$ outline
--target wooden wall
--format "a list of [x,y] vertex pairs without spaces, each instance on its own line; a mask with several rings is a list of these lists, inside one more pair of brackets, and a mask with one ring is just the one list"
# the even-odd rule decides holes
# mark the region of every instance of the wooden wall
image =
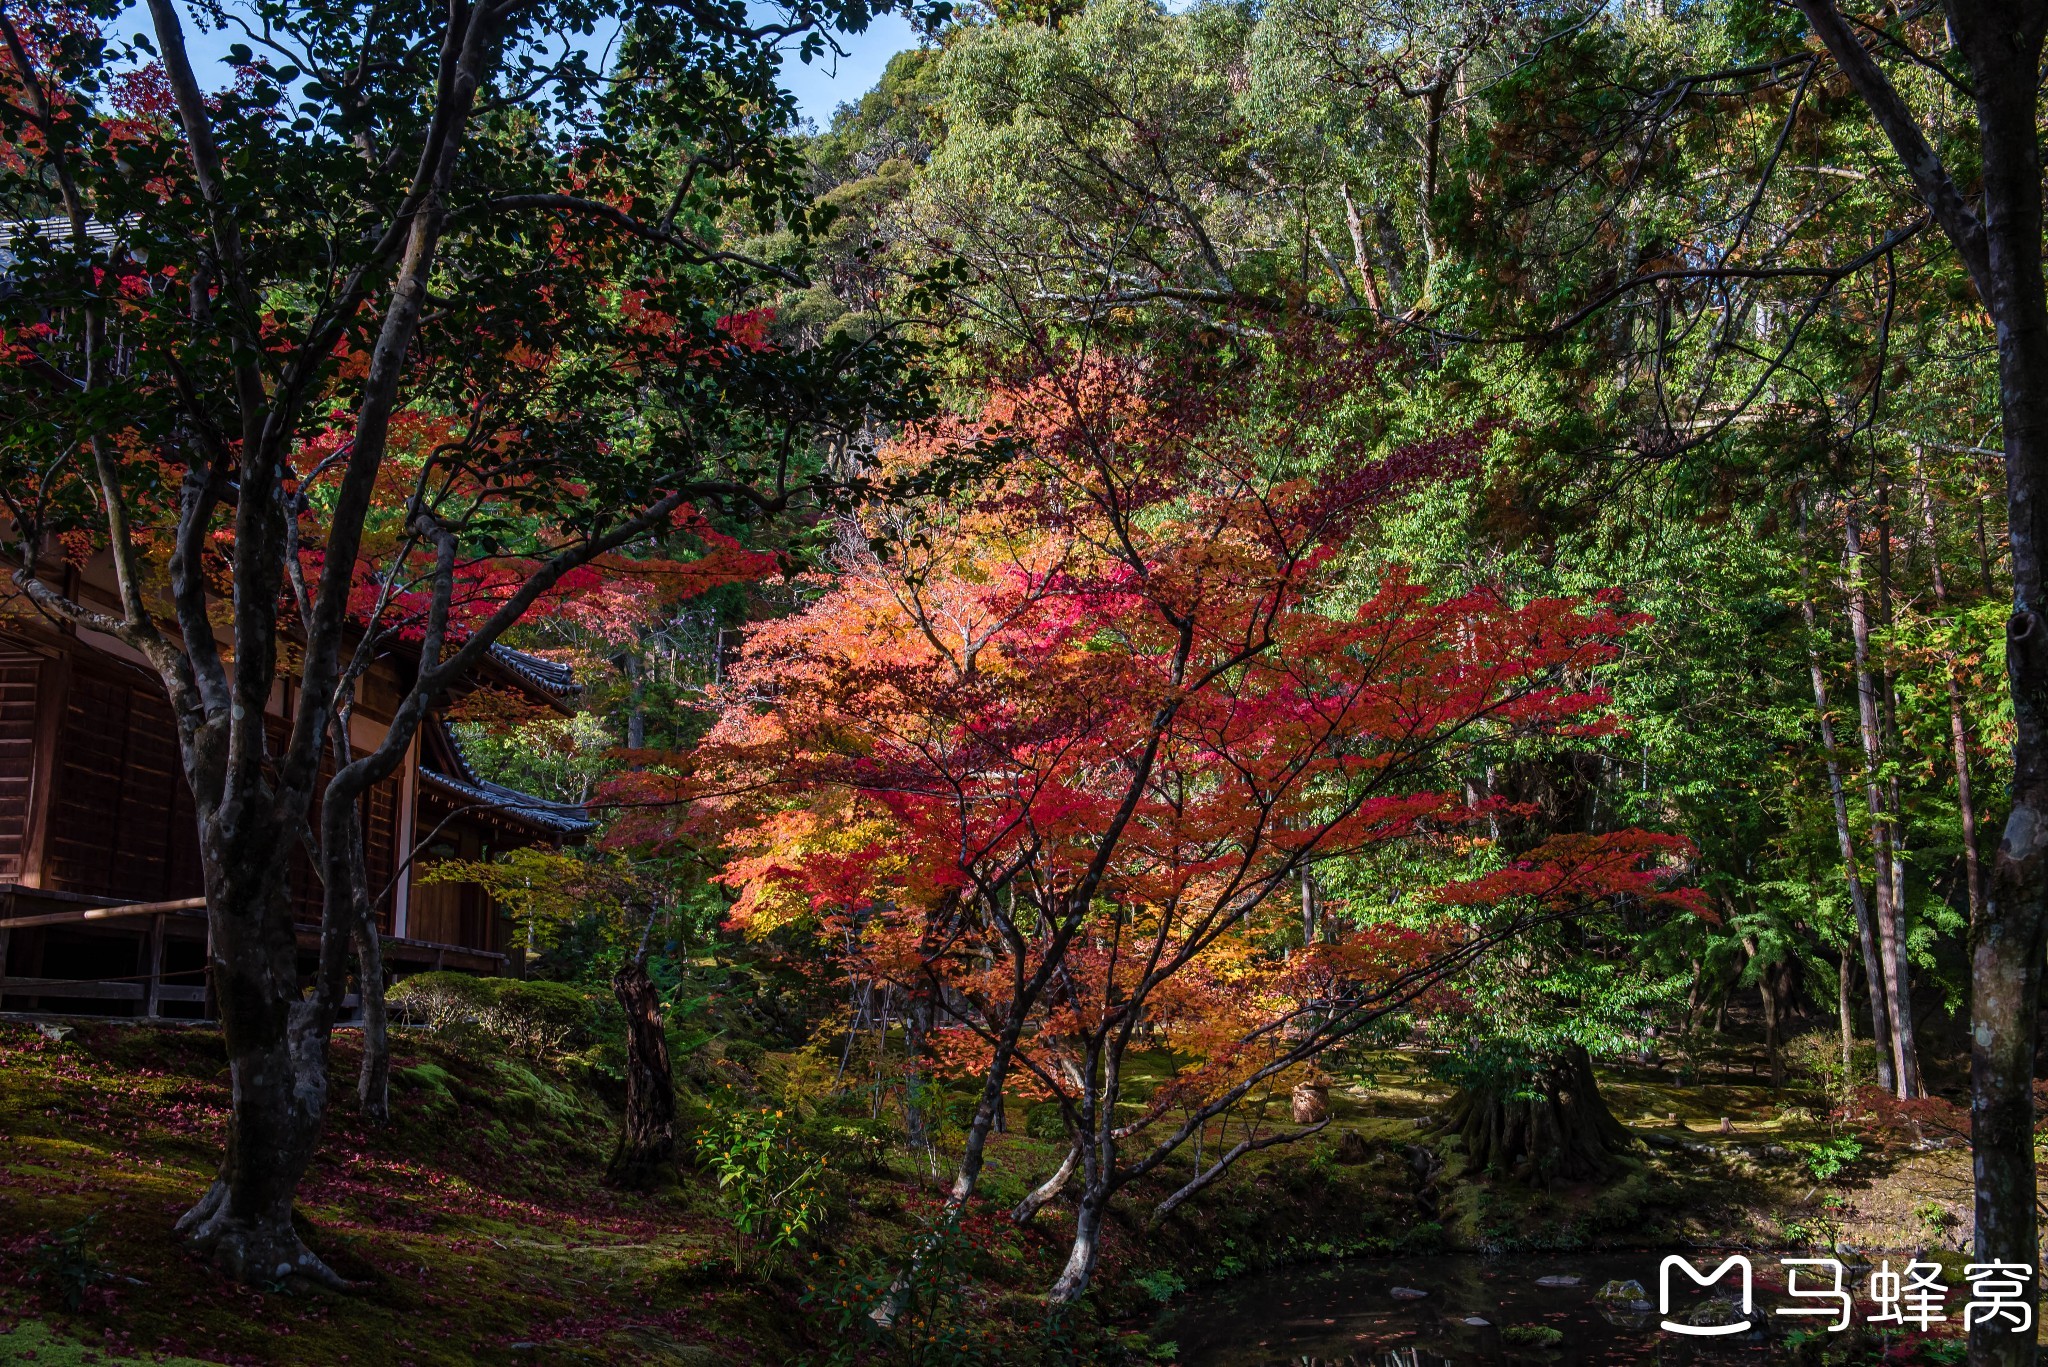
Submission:
[[40,655],[0,646],[0,882],[19,881],[26,871],[34,780],[38,681],[44,661]]
[[[123,900],[157,901],[204,895],[195,806],[184,777],[172,711],[158,681],[135,668],[83,649],[57,661],[0,643],[0,882],[34,881],[41,888]],[[398,864],[399,774],[373,787],[363,804],[372,895],[385,891]],[[294,911],[301,920],[318,921],[322,890],[302,846],[293,855]],[[54,756],[38,756],[38,711],[54,744]],[[378,905],[380,927],[390,933],[395,896],[385,895]],[[38,762],[48,766],[50,793],[45,801],[34,792]],[[39,866],[33,858],[38,804],[45,806]],[[333,769],[328,762],[322,766],[322,788]]]
[[150,902],[205,894],[198,850],[195,807],[183,775],[173,716],[160,684],[135,670],[82,653],[72,657],[69,683],[65,691],[41,880],[43,888]]

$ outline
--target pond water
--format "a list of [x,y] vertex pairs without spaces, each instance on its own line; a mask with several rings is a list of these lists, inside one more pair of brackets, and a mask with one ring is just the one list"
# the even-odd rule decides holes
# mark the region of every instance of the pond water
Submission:
[[[1757,1332],[1716,1340],[1683,1337],[1660,1330],[1653,1304],[1663,1252],[1371,1259],[1264,1274],[1182,1298],[1163,1315],[1151,1334],[1178,1343],[1181,1367],[1507,1367],[1589,1367],[1593,1364],[1761,1364],[1768,1360],[1765,1336],[1781,1338],[1786,1326],[1821,1328],[1826,1321],[1781,1319],[1767,1312],[1788,1302],[1774,1255],[1755,1256]],[[1693,1288],[1674,1271],[1673,1320],[1699,1313],[1702,1324],[1734,1321],[1733,1275],[1710,1290]],[[1598,1296],[1605,1283],[1640,1282],[1651,1302],[1624,1303]],[[1686,1254],[1703,1273],[1720,1264],[1721,1254]],[[1718,1295],[1726,1298],[1725,1317],[1705,1305]]]

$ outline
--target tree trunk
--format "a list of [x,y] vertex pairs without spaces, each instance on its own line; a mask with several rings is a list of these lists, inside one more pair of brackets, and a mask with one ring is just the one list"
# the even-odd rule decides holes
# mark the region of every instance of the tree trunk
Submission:
[[1538,1065],[1533,1076],[1516,1085],[1513,1081],[1461,1090],[1437,1132],[1461,1136],[1472,1168],[1540,1187],[1556,1179],[1571,1182],[1604,1180],[1615,1172],[1614,1158],[1635,1145],[1633,1137],[1605,1106],[1587,1049],[1574,1044],[1561,1056]]
[[1018,1225],[1027,1225],[1034,1219],[1037,1212],[1057,1197],[1069,1182],[1080,1161],[1079,1144],[1069,1149],[1060,1166],[1048,1179],[1024,1198],[1011,1212],[1011,1220]]
[[380,939],[373,919],[366,915],[364,926],[358,935],[358,980],[362,1014],[362,1055],[357,1084],[358,1109],[367,1121],[376,1125],[389,1122],[389,1100],[390,1062],[387,1015]]
[[1853,1009],[1850,980],[1852,968],[1852,960],[1846,944],[1840,954],[1838,973],[1838,1011],[1844,1084],[1844,1091],[1854,1085],[1854,1042]]
[[[1996,329],[2014,601],[2007,627],[2007,666],[2014,713],[2012,806],[1991,871],[1983,915],[1972,927],[1972,1149],[1975,1180],[1975,1251],[1979,1262],[2003,1261],[2031,1267],[2038,1261],[2032,1085],[2044,924],[2048,920],[2048,617],[2048,578],[2042,558],[2048,538],[2048,293],[2042,273],[2043,220],[2038,71],[2048,19],[2044,0],[1947,0],[1948,39],[1968,63],[1977,118],[1976,198],[1966,198],[1908,107],[1831,0],[1795,0],[1886,133],[1926,206],[1957,250]],[[2031,1367],[2038,1357],[2035,1336],[1986,1322],[1971,1331],[1972,1367]],[[2029,1278],[2024,1299],[2037,1307],[2038,1288]]]
[[[1838,841],[1856,923],[1858,943],[1869,994],[1879,1085],[1889,1092],[1896,1086],[1890,1040],[1890,1020],[1884,990],[1878,937],[1857,861],[1825,679],[1816,642],[1818,629],[1811,594],[1805,590],[1806,572],[1802,566],[1802,614],[1807,631],[1809,672],[1828,777]],[[1845,1021],[1844,1030],[1853,1028]]]
[[634,647],[629,647],[624,657],[624,671],[630,681],[630,707],[627,724],[626,747],[632,750],[642,750],[646,746],[645,681],[645,668]]
[[[1966,891],[1970,920],[1973,925],[1983,916],[1983,898],[1976,814],[1973,799],[1969,756],[1970,733],[1959,680],[1959,668],[1952,652],[1944,652],[1944,669],[1965,867]],[[1929,549],[1931,581],[1937,608],[1945,612],[1948,606],[1932,494],[1923,474],[1919,474],[1921,505]]]
[[[2014,712],[2012,808],[1994,859],[1984,915],[1972,929],[1972,1067],[1976,1258],[2031,1265],[2039,1263],[2033,1135],[2033,1068],[2048,887],[2048,610],[2043,554],[2048,532],[2048,305],[2042,277],[2042,168],[2038,138],[2037,66],[2041,53],[2045,7],[2036,1],[2023,6],[1973,5],[1957,36],[1971,60],[1982,132],[1985,221],[1991,297],[1986,301],[1997,326],[2014,606],[2008,625],[2007,667]],[[2036,1359],[2035,1337],[1981,1325],[1972,1332],[1971,1363],[2032,1364]],[[2037,1283],[2028,1278],[2026,1300],[2038,1306]]]
[[295,843],[272,831],[267,854],[248,848],[216,819],[201,829],[212,930],[210,972],[227,1048],[234,1106],[216,1179],[175,1226],[192,1246],[237,1280],[265,1285],[303,1276],[333,1286],[345,1285],[301,1240],[292,1220],[295,1191],[318,1146],[328,1095],[328,1046],[331,1011],[318,995],[301,994],[284,856]]
[[[1957,41],[1970,57],[1981,129],[1984,218],[1990,297],[1985,301],[1997,326],[2003,435],[2007,467],[2014,610],[2009,620],[2007,662],[2015,719],[2013,805],[1994,862],[1984,916],[1973,928],[1972,1068],[1976,1258],[2034,1265],[2038,1262],[2032,1084],[2045,913],[2048,909],[2048,618],[2043,553],[2048,521],[2048,304],[2042,276],[2042,169],[2038,130],[2038,66],[2048,8],[2035,0],[2025,5],[1957,4]],[[1980,1325],[1972,1334],[1972,1363],[2032,1364],[2036,1359],[2035,1336]],[[2026,1300],[2038,1306],[2037,1283],[2028,1277]]]
[[1097,1181],[1086,1185],[1077,1204],[1076,1228],[1067,1262],[1047,1295],[1048,1303],[1056,1306],[1070,1304],[1079,1298],[1087,1289],[1099,1254],[1101,1225],[1110,1195],[1104,1183]]
[[630,1188],[648,1188],[673,1173],[676,1151],[674,1088],[658,993],[647,971],[644,949],[615,973],[612,986],[626,1019],[628,1040],[627,1094],[624,1127],[608,1169],[608,1179],[617,1185]]
[[[324,920],[347,925],[356,950],[362,1050],[357,1082],[358,1108],[366,1121],[377,1126],[389,1121],[389,1047],[380,936],[374,915],[360,808],[354,801],[340,801],[330,813],[323,805]],[[348,717],[338,717],[331,741],[338,771],[346,767],[353,756],[346,740]]]
[[1883,754],[1878,684],[1869,664],[1870,644],[1869,618],[1862,583],[1862,547],[1856,507],[1852,500],[1845,517],[1845,569],[1858,685],[1859,727],[1866,764],[1866,799],[1872,822],[1872,841],[1875,854],[1875,907],[1881,950],[1882,981],[1891,1028],[1890,1048],[1894,1058],[1896,1095],[1909,1098],[1922,1094],[1913,1039],[1909,970],[1906,960],[1903,912],[1896,899],[1900,883],[1893,868],[1894,847],[1881,773]]
[[926,1075],[923,1066],[927,1039],[935,1010],[929,992],[917,991],[910,994],[904,1015],[906,1044],[905,1141],[913,1147],[930,1150],[932,1142],[929,1120]]
[[[1780,1011],[1780,997],[1772,972],[1773,965],[1758,965],[1757,979],[1766,1027],[1765,1043],[1771,1076],[1771,1085],[1774,1089],[1784,1087],[1785,1079],[1782,1051]],[[1753,963],[1759,958],[1759,948],[1753,937],[1744,937],[1743,945]]]

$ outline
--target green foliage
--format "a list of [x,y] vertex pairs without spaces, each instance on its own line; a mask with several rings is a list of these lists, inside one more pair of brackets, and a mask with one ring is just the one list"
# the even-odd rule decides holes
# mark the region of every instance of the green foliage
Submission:
[[824,1217],[827,1203],[824,1182],[828,1159],[808,1153],[795,1143],[793,1124],[783,1111],[761,1107],[733,1106],[700,1131],[695,1145],[700,1161],[716,1178],[721,1201],[735,1236],[733,1258],[734,1271],[743,1271],[750,1245],[770,1260],[799,1243]]
[[1502,1341],[1514,1346],[1528,1348],[1545,1348],[1552,1347],[1563,1341],[1564,1336],[1562,1332],[1550,1326],[1542,1325],[1508,1325],[1500,1330]]
[[562,983],[436,972],[404,978],[387,992],[387,1005],[398,1017],[439,1031],[472,1029],[494,1040],[514,1054],[548,1063],[591,1046],[609,1033],[609,997],[593,989]]
[[79,1223],[51,1234],[30,1248],[26,1279],[45,1299],[73,1312],[81,1311],[93,1289],[113,1280],[113,1273],[92,1251],[88,1242],[98,1221],[98,1216],[89,1216]]
[[1829,1183],[1861,1159],[1865,1150],[1861,1142],[1852,1136],[1843,1135],[1796,1146],[1808,1170],[1816,1181]]
[[1069,1136],[1068,1126],[1062,1106],[1054,1100],[1031,1105],[1026,1114],[1025,1132],[1032,1138],[1047,1141],[1065,1141]]
[[896,1258],[839,1257],[831,1262],[813,1261],[815,1282],[803,1298],[833,1320],[837,1343],[813,1367],[1006,1367],[1044,1361],[1059,1351],[1060,1325],[1049,1322],[1024,1337],[979,1312],[971,1270],[979,1253],[955,1219],[922,1229]]
[[1183,1278],[1170,1269],[1160,1268],[1136,1275],[1131,1279],[1134,1285],[1155,1301],[1164,1304],[1187,1288]]

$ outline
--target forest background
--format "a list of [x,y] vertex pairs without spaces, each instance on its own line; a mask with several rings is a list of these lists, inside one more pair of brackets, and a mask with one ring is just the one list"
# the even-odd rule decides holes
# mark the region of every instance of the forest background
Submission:
[[[1683,838],[1682,879],[1703,891],[1704,911],[1587,917],[1460,970],[1458,1008],[1397,1018],[1461,1052],[1459,1082],[1521,1095],[1576,1048],[1606,1059],[1694,1056],[1748,1003],[1760,1016],[1774,1080],[1825,1035],[1846,1079],[1904,1097],[1968,1095],[1969,928],[1987,897],[1991,844],[2007,817],[2013,713],[2002,678],[2010,602],[1994,336],[1953,248],[1918,217],[1917,191],[1798,13],[1769,6],[1628,6],[1591,13],[1516,6],[1291,3],[1261,6],[1103,4],[966,12],[808,143],[813,190],[837,215],[823,242],[830,282],[776,298],[774,330],[814,338],[891,323],[898,281],[954,272],[934,337],[952,409],[971,417],[1018,380],[1100,356],[1165,370],[1216,357],[1219,385],[1266,385],[1293,328],[1328,330],[1346,399],[1305,443],[1338,468],[1383,466],[1429,442],[1468,443],[1387,491],[1343,540],[1341,582],[1370,585],[1397,571],[1445,596],[1498,588],[1514,603],[1605,595],[1638,616],[1611,658],[1587,669],[1621,724],[1569,743],[1503,734],[1458,751],[1453,775],[1474,810],[1497,799],[1479,841],[1318,858],[1291,899],[1296,946],[1417,917],[1429,890],[1567,832],[1661,831]],[[611,768],[663,705],[714,692],[749,623],[793,610],[734,589],[684,650],[650,632],[650,658],[594,675],[612,713],[547,758],[507,744],[504,772],[569,796],[639,782]],[[904,584],[973,543],[900,514],[877,519],[797,601],[911,556]],[[800,914],[760,918],[763,882],[790,881],[791,850],[752,850],[736,926],[787,937]],[[1967,137],[1955,84],[1930,66],[1897,76],[1936,127]],[[912,1003],[874,1000],[868,976],[846,1009],[869,1026]],[[1944,47],[1924,16],[1899,20],[1902,41]],[[706,890],[704,932],[728,911]]]

